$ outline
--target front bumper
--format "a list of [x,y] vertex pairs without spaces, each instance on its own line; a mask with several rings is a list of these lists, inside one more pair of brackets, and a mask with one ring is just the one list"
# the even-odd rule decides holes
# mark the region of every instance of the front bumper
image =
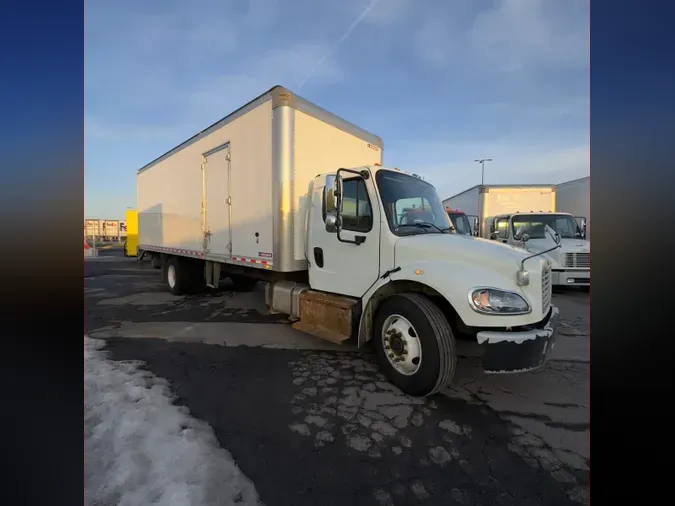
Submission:
[[552,273],[552,284],[555,286],[590,286],[590,270],[583,271],[571,270],[554,270]]
[[484,371],[489,374],[502,374],[528,372],[542,367],[546,362],[549,353],[555,346],[555,331],[559,317],[558,307],[552,306],[547,316],[536,328],[527,331],[509,332],[482,331],[477,333],[477,341],[484,347],[483,364]]

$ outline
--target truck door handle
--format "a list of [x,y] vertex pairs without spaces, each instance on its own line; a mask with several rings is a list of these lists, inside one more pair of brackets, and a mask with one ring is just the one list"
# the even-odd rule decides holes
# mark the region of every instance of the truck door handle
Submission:
[[324,264],[324,257],[322,248],[316,247],[314,249],[314,255],[315,263],[319,268],[323,268]]
[[355,242],[358,246],[366,241],[366,236],[355,235]]

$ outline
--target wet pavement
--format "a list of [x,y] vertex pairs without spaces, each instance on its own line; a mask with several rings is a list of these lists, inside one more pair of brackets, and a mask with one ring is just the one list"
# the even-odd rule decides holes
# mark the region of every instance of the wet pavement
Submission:
[[225,282],[219,291],[197,296],[175,297],[165,292],[157,270],[133,260],[103,256],[85,263],[86,330],[90,336],[106,340],[112,359],[143,361],[147,370],[167,380],[179,403],[213,428],[220,444],[230,452],[243,472],[252,480],[266,505],[335,504],[588,504],[589,455],[588,392],[588,295],[577,292],[556,293],[554,300],[561,309],[561,331],[556,356],[543,370],[521,375],[485,376],[480,369],[476,345],[459,342],[460,362],[455,381],[441,394],[425,400],[406,397],[379,374],[371,353],[327,343],[293,330],[283,316],[267,314],[261,286],[253,293],[234,293]]

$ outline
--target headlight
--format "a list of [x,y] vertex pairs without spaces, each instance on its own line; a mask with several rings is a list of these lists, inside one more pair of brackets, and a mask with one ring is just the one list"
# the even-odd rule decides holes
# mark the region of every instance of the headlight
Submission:
[[472,308],[476,311],[483,314],[508,315],[516,315],[529,313],[531,309],[526,301],[517,293],[490,288],[478,288],[469,293],[469,302]]

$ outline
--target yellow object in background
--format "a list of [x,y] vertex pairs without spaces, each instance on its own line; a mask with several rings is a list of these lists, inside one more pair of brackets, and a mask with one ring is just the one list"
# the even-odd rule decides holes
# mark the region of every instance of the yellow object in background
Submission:
[[135,210],[126,210],[126,218],[127,234],[125,246],[125,256],[133,257],[137,256],[138,238],[138,212]]

